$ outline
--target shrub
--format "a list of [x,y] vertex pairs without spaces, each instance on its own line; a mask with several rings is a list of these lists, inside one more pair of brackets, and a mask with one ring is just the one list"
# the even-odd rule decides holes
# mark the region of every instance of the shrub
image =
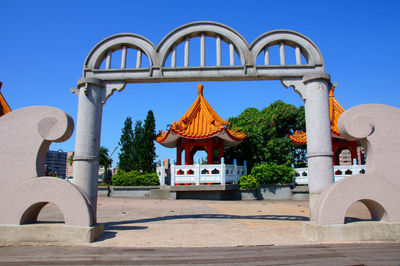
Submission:
[[149,173],[143,174],[138,171],[134,171],[126,172],[122,170],[118,170],[116,174],[112,177],[112,185],[117,186],[154,186],[159,185],[159,181],[158,177],[156,173]]
[[255,177],[259,184],[287,184],[292,182],[292,179],[294,175],[294,171],[292,167],[289,167],[285,165],[278,165],[275,163],[272,163],[268,164],[263,164],[253,167],[251,174]]
[[251,189],[256,188],[260,185],[259,184],[254,176],[250,175],[243,175],[245,176],[241,176],[239,180],[239,187],[242,189]]

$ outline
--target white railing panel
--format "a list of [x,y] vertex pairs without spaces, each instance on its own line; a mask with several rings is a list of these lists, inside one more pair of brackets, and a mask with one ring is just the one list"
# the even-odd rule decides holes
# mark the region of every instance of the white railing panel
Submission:
[[165,167],[163,166],[159,166],[156,168],[156,172],[157,174],[159,179],[160,185],[165,185]]
[[[206,183],[211,183],[224,184],[229,183],[238,184],[239,178],[243,175],[247,174],[247,167],[243,166],[220,164],[202,165],[197,164],[193,165],[171,165],[171,186],[178,184],[194,184],[198,185]],[[165,179],[161,173],[165,172],[162,167],[157,167],[157,173],[161,184],[165,184]]]
[[[337,166],[334,166],[334,182],[336,182],[343,178],[352,176],[353,175],[364,174],[365,172],[365,165],[341,165]],[[295,183],[299,185],[307,185],[308,183],[308,168],[294,168],[295,172]]]

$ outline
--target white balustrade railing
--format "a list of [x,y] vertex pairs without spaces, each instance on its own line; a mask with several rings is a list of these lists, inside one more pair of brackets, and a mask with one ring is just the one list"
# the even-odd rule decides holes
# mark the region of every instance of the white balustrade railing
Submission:
[[[338,166],[334,166],[334,182],[336,182],[341,179],[347,177],[354,175],[363,174],[365,173],[365,165],[342,165]],[[308,183],[308,168],[294,168],[295,172],[295,183],[299,185],[307,185]]]
[[[247,174],[247,166],[229,165],[222,163],[220,164],[212,164],[202,165],[198,164],[190,165],[170,165],[170,175],[171,179],[170,184],[171,186],[178,185],[193,185],[216,184],[238,184],[240,177]],[[165,166],[159,166],[156,170],[160,181],[160,185],[165,185]]]

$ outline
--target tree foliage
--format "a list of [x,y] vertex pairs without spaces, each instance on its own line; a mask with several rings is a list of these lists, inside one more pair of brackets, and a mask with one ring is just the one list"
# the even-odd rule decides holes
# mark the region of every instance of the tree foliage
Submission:
[[142,126],[142,121],[138,120],[137,120],[135,124],[134,134],[133,143],[133,170],[142,171],[143,162],[143,158],[145,151],[146,148],[143,142],[144,134],[144,130]]
[[108,176],[108,169],[111,165],[113,161],[109,156],[109,150],[105,147],[101,146],[99,152],[99,164],[103,166],[104,168],[104,173],[102,179],[102,183],[109,183]]
[[256,178],[250,174],[251,175],[245,175],[240,177],[239,181],[239,185],[241,189],[243,189],[247,190],[256,188],[260,185],[259,184]]
[[278,165],[286,165],[288,166],[292,164],[299,165],[304,162],[305,152],[304,147],[296,147],[288,136],[292,134],[297,130],[305,130],[305,118],[304,107],[297,108],[293,105],[287,104],[279,100],[273,103],[261,111],[255,108],[249,108],[245,110],[238,116],[229,119],[232,128],[246,133],[248,135],[243,142],[234,147],[229,147],[225,148],[224,155],[227,162],[231,162],[235,158],[242,162],[246,159],[249,171],[256,165],[262,163],[275,163]]
[[154,141],[156,137],[156,133],[155,128],[156,127],[154,115],[152,111],[153,110],[149,110],[146,118],[144,122],[144,128],[143,143],[144,147],[143,160],[142,170],[145,172],[153,172],[155,171],[154,162],[156,158],[155,146]]
[[134,171],[126,172],[122,170],[119,169],[115,175],[114,174],[112,184],[115,186],[155,186],[159,185],[159,181],[158,177],[156,173],[141,173],[138,171]]
[[156,136],[155,129],[155,121],[153,112],[150,110],[148,113],[143,126],[142,121],[138,120],[136,121],[134,130],[132,130],[132,121],[130,117],[126,119],[124,128],[123,128],[120,142],[121,150],[119,157],[119,169],[127,172],[135,170],[144,173],[150,173],[155,171],[154,165],[154,161],[156,157],[154,141]]
[[120,148],[118,168],[124,171],[128,172],[134,170],[134,159],[135,155],[134,144],[134,136],[132,128],[132,122],[131,117],[127,117],[124,123],[124,125],[119,143]]
[[251,172],[251,176],[254,176],[257,181],[257,183],[262,184],[287,184],[291,183],[294,175],[294,170],[292,167],[284,165],[278,165],[273,162],[268,164],[261,164],[252,168]]
[[72,153],[67,159],[68,164],[71,166],[73,165],[74,153],[73,151]]

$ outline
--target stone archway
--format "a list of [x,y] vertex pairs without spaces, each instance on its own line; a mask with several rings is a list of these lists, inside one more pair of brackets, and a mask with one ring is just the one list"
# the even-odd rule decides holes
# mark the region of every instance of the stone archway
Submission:
[[[305,103],[306,119],[306,129],[308,138],[307,147],[309,172],[310,206],[311,210],[315,199],[333,180],[332,148],[330,127],[328,94],[331,87],[330,76],[324,72],[324,60],[318,48],[308,37],[296,32],[287,30],[271,31],[263,34],[250,44],[236,31],[223,24],[212,22],[194,22],[180,27],[167,34],[157,47],[144,37],[133,34],[119,34],[108,37],[97,44],[90,52],[84,63],[82,78],[78,80],[78,86],[74,91],[79,97],[74,164],[74,182],[85,191],[90,199],[94,214],[96,218],[97,192],[97,174],[99,163],[98,154],[99,150],[102,114],[102,107],[115,90],[122,91],[128,83],[182,82],[187,81],[267,80],[280,80],[286,88],[291,87],[299,94]],[[206,63],[205,38],[214,38],[216,43],[216,64],[210,67]],[[200,66],[191,66],[189,57],[190,39],[200,37],[200,48],[198,52],[200,60]],[[269,65],[270,46],[279,46],[280,65]],[[137,50],[136,68],[126,68],[128,49]],[[221,56],[221,42],[225,42],[229,47],[229,65],[222,65]],[[286,64],[285,45],[295,49],[295,64]],[[177,45],[184,44],[184,57],[183,67],[177,67]],[[119,68],[113,68],[111,62],[113,53],[120,50],[122,55]],[[149,59],[149,67],[143,68],[141,64],[143,55]],[[264,55],[264,64],[257,64],[257,57]],[[235,53],[240,60],[239,64],[235,63]],[[99,68],[105,60],[105,69]],[[301,55],[307,61],[302,63]],[[170,64],[166,65],[169,57]]]

